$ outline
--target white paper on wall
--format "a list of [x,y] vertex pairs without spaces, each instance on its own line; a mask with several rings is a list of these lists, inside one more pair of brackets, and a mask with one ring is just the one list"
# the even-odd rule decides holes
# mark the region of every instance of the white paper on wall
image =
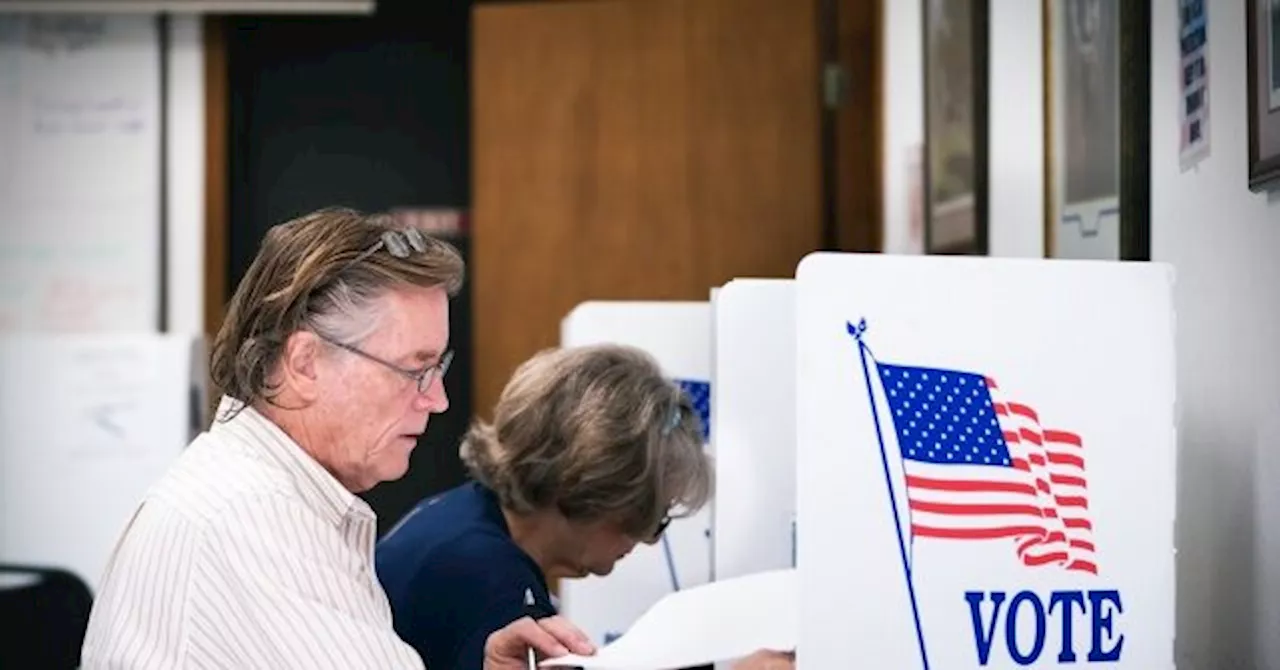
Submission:
[[35,330],[61,332],[148,331],[155,327],[158,312],[160,272],[160,43],[154,18],[143,15],[31,15],[0,15],[0,157],[0,295],[0,333]]
[[1178,70],[1180,98],[1179,108],[1180,130],[1179,157],[1182,171],[1188,170],[1210,154],[1210,108],[1208,75],[1207,14],[1207,2],[1203,0],[1179,0],[1179,24],[1180,66]]
[[176,335],[35,335],[0,337],[0,562],[68,568],[95,589],[116,540],[147,488],[164,473],[192,437],[194,414],[201,402],[192,383],[192,355],[198,351],[193,338]]

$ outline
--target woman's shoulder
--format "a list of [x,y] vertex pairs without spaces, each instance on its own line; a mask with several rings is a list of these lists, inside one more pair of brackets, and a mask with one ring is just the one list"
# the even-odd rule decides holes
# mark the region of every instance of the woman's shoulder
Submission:
[[488,530],[498,530],[480,500],[469,485],[465,484],[455,488],[423,499],[408,511],[378,542],[379,550],[401,547],[430,547],[448,542],[462,534],[483,533]]
[[401,569],[411,564],[417,570],[430,568],[448,574],[481,571],[506,564],[521,565],[528,559],[503,526],[479,510],[475,510],[452,491],[439,497],[425,501],[410,511],[377,545],[379,571]]

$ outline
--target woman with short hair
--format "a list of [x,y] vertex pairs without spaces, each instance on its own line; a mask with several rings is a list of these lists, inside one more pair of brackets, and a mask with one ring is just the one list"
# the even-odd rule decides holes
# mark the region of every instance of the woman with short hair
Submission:
[[671,519],[697,512],[711,495],[711,465],[704,451],[700,421],[688,398],[666,377],[650,355],[633,347],[607,344],[542,351],[518,368],[497,401],[492,422],[475,422],[459,450],[473,481],[418,504],[377,546],[377,572],[391,602],[396,631],[426,659],[429,667],[481,668],[485,637],[526,614],[525,593],[530,592],[538,616],[555,615],[546,580],[606,574],[639,543],[656,542]]

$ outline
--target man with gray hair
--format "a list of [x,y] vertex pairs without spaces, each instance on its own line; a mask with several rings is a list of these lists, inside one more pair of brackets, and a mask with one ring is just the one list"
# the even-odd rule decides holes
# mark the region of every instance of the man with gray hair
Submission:
[[[356,494],[402,476],[430,416],[449,406],[441,379],[450,366],[448,304],[463,282],[463,261],[452,247],[384,216],[369,216],[347,209],[325,209],[272,228],[237,290],[212,347],[211,378],[224,395],[211,429],[199,435],[141,501],[113,553],[92,611],[82,653],[84,668],[424,668],[423,660],[394,633],[389,604],[373,569],[376,515]],[[592,652],[585,635],[558,617],[517,620],[486,638],[484,667],[488,670],[524,668],[529,647],[545,655]]]

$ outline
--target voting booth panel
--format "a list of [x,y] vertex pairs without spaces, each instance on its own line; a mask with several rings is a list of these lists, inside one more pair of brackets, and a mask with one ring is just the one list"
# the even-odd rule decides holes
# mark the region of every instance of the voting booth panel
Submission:
[[795,511],[795,362],[794,279],[742,279],[733,280],[717,291],[713,300],[713,365],[711,441],[715,452],[715,500],[712,507],[713,569],[716,580],[794,566],[793,524]]
[[802,260],[797,273],[798,560],[801,580],[799,662],[802,667],[985,668],[1089,666],[1150,670],[1174,667],[1175,383],[1171,268],[1149,263],[878,256],[820,253]]
[[[711,581],[710,507],[690,516],[672,521],[660,542],[651,545],[641,544],[617,564],[611,575],[560,581],[560,609],[599,645],[618,637],[652,605],[670,592]],[[669,377],[678,382],[701,412],[704,426],[709,426],[711,346],[711,314],[709,302],[679,301],[592,301],[579,304],[561,323],[561,345],[566,347],[605,343],[633,345],[650,353]]]
[[43,333],[0,337],[0,562],[67,569],[76,574],[95,592],[112,549],[148,487],[164,473],[197,431],[203,400],[195,361],[203,360],[201,340],[188,336],[151,334],[61,335]]

